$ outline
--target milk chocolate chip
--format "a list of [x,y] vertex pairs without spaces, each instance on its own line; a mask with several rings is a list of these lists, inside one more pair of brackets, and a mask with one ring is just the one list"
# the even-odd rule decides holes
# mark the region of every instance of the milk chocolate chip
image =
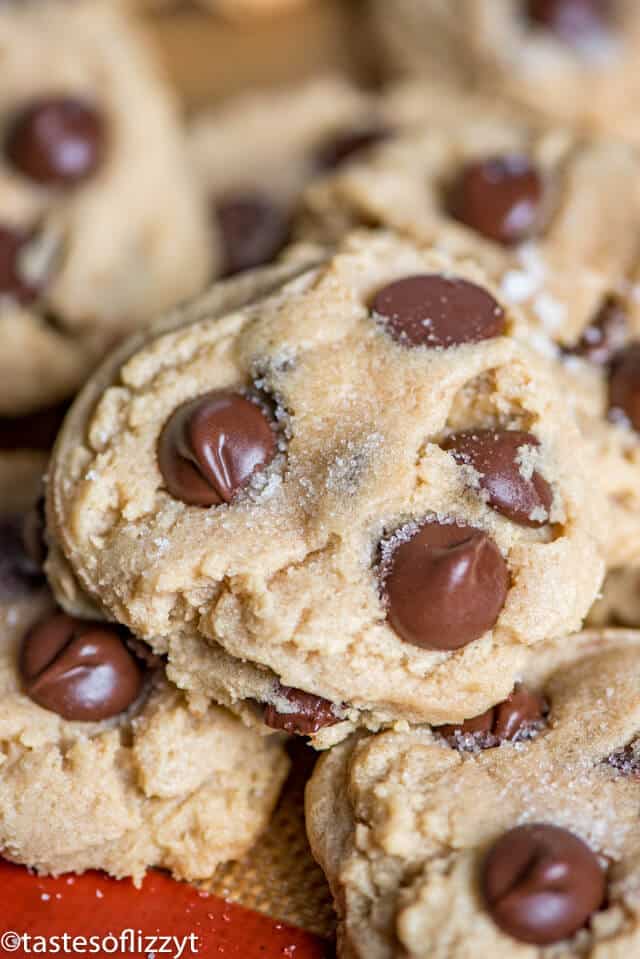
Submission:
[[566,44],[579,46],[608,27],[612,19],[612,0],[527,0],[527,14],[530,21],[550,31]]
[[611,365],[609,381],[609,407],[610,415],[615,419],[622,417],[626,418],[635,430],[640,431],[640,341],[635,341],[617,354]]
[[538,527],[548,523],[553,497],[551,486],[538,471],[527,466],[523,459],[527,450],[539,446],[539,441],[531,433],[515,430],[480,429],[465,431],[449,436],[443,444],[443,448],[450,451],[458,462],[472,467],[477,475],[477,482],[486,495],[490,506],[517,524],[532,527]]
[[537,945],[548,945],[570,937],[583,927],[603,903],[606,885],[605,874],[594,852],[580,839],[567,830],[546,824],[532,824],[515,828],[504,834],[491,849],[484,863],[481,884],[486,906],[493,919],[502,930],[517,940]]
[[481,530],[464,525],[438,523],[434,521],[426,523],[393,549],[384,583],[388,619],[395,632],[406,642],[427,649],[454,650],[473,642],[494,626],[503,607],[509,587],[509,575],[506,563],[494,542]]
[[335,714],[333,704],[328,700],[295,688],[278,684],[278,694],[286,699],[292,706],[292,712],[278,712],[277,708],[271,704],[266,705],[263,718],[264,723],[272,728],[286,731],[291,734],[304,735],[312,735],[322,728],[336,723],[340,720]]
[[104,157],[106,138],[106,125],[103,115],[94,105],[68,96],[43,99],[30,103],[12,120],[5,143],[5,152],[8,159],[20,173],[40,184],[48,186],[73,186],[87,179],[97,171]]
[[221,198],[214,204],[214,213],[221,235],[223,255],[222,273],[227,276],[268,263],[281,251],[288,241],[290,233],[290,222],[288,214],[276,203],[264,194],[256,191],[229,195]]
[[371,305],[372,317],[383,322],[385,328],[394,339],[407,346],[446,347],[480,341],[502,335],[505,328],[504,311],[489,292],[466,280],[452,278],[434,274],[425,274],[406,277],[391,283],[377,292]]
[[544,183],[541,174],[527,157],[519,155],[506,155],[479,160],[468,164],[462,171],[455,182],[449,196],[449,210],[455,218],[481,235],[501,245],[511,246],[529,239],[538,232],[542,224],[542,213],[544,194]]
[[276,453],[276,437],[267,416],[258,405],[241,394],[230,391],[212,391],[184,404],[174,411],[162,430],[158,447],[159,466],[168,491],[176,498],[190,505],[210,506],[230,502],[238,491],[247,485],[253,475],[270,463]]
[[566,352],[583,358],[597,365],[606,366],[624,346],[627,338],[628,327],[626,312],[620,303],[613,298],[608,298],[601,308],[593,321],[585,329],[579,341]]
[[95,721],[107,719],[123,712],[134,702],[141,692],[143,681],[143,669],[128,649],[117,626],[80,620],[61,613],[54,613],[32,627],[25,636],[21,651],[20,668],[26,694],[40,706],[72,721]]
[[459,749],[492,748],[506,741],[514,741],[525,737],[541,727],[548,712],[548,705],[546,699],[518,683],[507,699],[478,716],[468,720],[461,724],[449,724],[438,727],[438,732],[448,740],[451,745]]

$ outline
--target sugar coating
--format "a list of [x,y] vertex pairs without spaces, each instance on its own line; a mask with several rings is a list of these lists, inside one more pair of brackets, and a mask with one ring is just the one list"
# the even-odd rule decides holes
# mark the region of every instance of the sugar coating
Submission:
[[[425,271],[460,276],[484,286],[486,280],[477,268],[383,234],[356,233],[316,267],[297,267],[267,295],[217,314],[210,299],[192,308],[175,331],[153,338],[140,350],[111,364],[75,407],[58,444],[49,486],[49,520],[56,545],[49,570],[61,601],[72,608],[82,593],[169,657],[169,677],[192,694],[255,710],[246,700],[277,702],[277,681],[331,700],[348,722],[326,733],[333,741],[357,724],[461,721],[508,695],[526,647],[578,628],[599,588],[602,572],[594,492],[581,464],[581,438],[544,368],[511,334],[517,317],[507,309],[507,336],[444,350],[412,349],[394,341],[368,313],[373,293],[395,279]],[[511,587],[495,628],[470,645],[453,653],[421,649],[402,641],[387,622],[379,572],[378,545],[407,527],[430,519],[476,526],[494,539],[509,568]],[[157,437],[177,405],[213,388],[249,388],[256,379],[287,413],[287,450],[265,470],[266,486],[250,488],[228,507],[205,509],[186,506],[166,494],[156,460]],[[439,445],[450,432],[485,427],[530,430],[541,444],[535,460],[553,490],[550,523],[538,530],[517,525],[493,510],[452,456]],[[169,539],[168,548],[148,554],[157,537]]]
[[[591,631],[539,647],[523,670],[522,679],[550,700],[550,712],[546,726],[531,739],[474,752],[454,750],[427,727],[349,739],[322,757],[306,790],[306,822],[312,849],[329,880],[340,919],[338,956],[389,959],[401,954],[408,959],[472,959],[478,955],[501,959],[579,959],[618,959],[636,954],[640,946],[640,826],[637,813],[638,783],[632,760],[607,759],[637,739],[640,729],[640,699],[636,691],[640,661],[640,632]],[[477,878],[487,850],[504,832],[521,824],[543,822],[569,829],[593,847],[608,872],[607,905],[572,939],[544,949],[520,943],[500,931],[482,905]]]
[[[638,199],[638,163],[630,148],[616,141],[581,137],[535,121],[523,112],[437,87],[421,91],[420,106],[411,106],[418,93],[411,86],[395,93],[417,117],[422,109],[421,129],[400,137],[332,176],[311,185],[306,193],[299,235],[333,241],[346,229],[360,223],[373,223],[396,230],[415,242],[478,260],[498,287],[503,300],[519,308],[514,333],[551,366],[568,403],[572,405],[590,454],[592,477],[601,484],[608,565],[615,567],[640,563],[640,442],[625,418],[608,411],[608,370],[565,352],[578,343],[610,296],[617,299],[626,315],[629,339],[640,336],[640,315],[636,296]],[[539,235],[516,247],[502,247],[453,219],[446,208],[446,188],[466,162],[505,153],[525,153],[548,179],[549,219]]]
[[[26,596],[0,604],[0,850],[5,858],[30,866],[40,873],[53,874],[97,868],[118,877],[131,876],[138,883],[149,865],[168,869],[179,879],[209,878],[219,863],[244,855],[266,825],[289,766],[279,737],[260,737],[225,710],[213,705],[196,713],[189,709],[185,696],[167,681],[162,670],[156,670],[140,699],[126,715],[102,722],[71,722],[37,705],[23,693],[18,668],[20,643],[28,627],[54,609],[53,599],[46,586]],[[0,456],[0,492],[4,512],[21,511],[31,506],[37,494],[45,457],[34,454],[18,453]]]
[[96,106],[104,114],[107,127],[106,156],[100,168],[85,182],[63,190],[45,188],[14,171],[3,157],[0,167],[0,221],[7,226],[28,231],[35,227],[35,236],[24,250],[19,267],[26,277],[50,276],[38,302],[22,306],[7,296],[0,303],[0,338],[4,344],[0,361],[0,413],[9,414],[44,406],[72,393],[116,339],[151,319],[155,314],[200,291],[207,280],[211,262],[207,208],[190,166],[174,100],[144,40],[124,13],[122,0],[43,0],[37,3],[3,4],[0,10],[0,45],[2,49],[3,81],[0,93],[0,116],[4,130],[16,112],[40,97],[71,96]]

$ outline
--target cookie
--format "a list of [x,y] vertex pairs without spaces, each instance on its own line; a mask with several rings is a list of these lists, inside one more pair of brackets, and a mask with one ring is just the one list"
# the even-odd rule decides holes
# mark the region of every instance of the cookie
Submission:
[[357,155],[366,154],[369,148],[391,134],[383,102],[361,91],[340,76],[326,76],[311,81],[301,87],[239,96],[220,107],[197,114],[191,123],[189,139],[193,165],[209,196],[216,257],[215,274],[228,275],[267,263],[282,251],[290,236],[292,214],[302,190],[314,176],[326,175]]
[[640,88],[635,64],[640,46],[640,10],[633,0],[463,0],[455,5],[442,0],[399,0],[391,6],[383,0],[373,0],[373,14],[381,44],[386,48],[390,64],[397,73],[418,75],[507,99],[538,112],[544,117],[584,129],[612,133],[637,143],[640,137],[640,128],[636,121],[636,103]]
[[206,205],[193,178],[175,104],[143,40],[113,0],[42,0],[36,3],[5,3],[0,10],[3,84],[0,105],[3,145],[0,167],[0,337],[4,346],[0,363],[0,415],[16,415],[49,405],[71,394],[112,343],[162,310],[201,290],[208,277],[211,261]]
[[457,730],[421,728],[352,738],[322,757],[306,790],[306,821],[313,852],[329,878],[340,919],[338,956],[353,959],[471,959],[475,957],[514,959],[542,956],[608,959],[635,955],[640,949],[640,828],[637,817],[640,713],[637,678],[640,661],[640,632],[593,631],[538,648],[510,699]]
[[214,705],[198,714],[190,711],[183,695],[166,681],[162,662],[115,625],[72,618],[56,609],[40,564],[42,547],[32,515],[40,476],[34,456],[29,465],[25,454],[0,455],[0,491],[3,507],[0,525],[0,852],[5,857],[51,875],[100,867],[115,876],[131,876],[138,882],[151,864],[168,869],[177,877],[191,879],[210,877],[218,863],[243,855],[266,825],[289,766],[279,737],[259,737],[228,712]]
[[457,256],[471,256],[482,264],[506,301],[519,306],[524,323],[516,333],[552,362],[564,392],[574,407],[597,472],[607,494],[608,562],[613,566],[639,562],[640,531],[638,416],[633,412],[635,343],[640,334],[638,303],[638,162],[630,147],[611,140],[579,138],[565,130],[542,125],[505,107],[494,109],[486,101],[435,88],[428,94],[405,92],[422,112],[422,129],[379,146],[371,155],[308,188],[299,235],[330,243],[354,225],[372,224],[393,229],[421,245],[431,245]]
[[326,745],[360,724],[460,720],[507,696],[527,646],[577,629],[598,591],[603,567],[597,535],[599,492],[585,473],[579,435],[543,364],[511,335],[517,319],[475,265],[421,250],[388,234],[354,233],[318,265],[304,267],[296,258],[247,305],[232,297],[233,285],[220,288],[175,320],[183,325],[111,360],[79,397],[57,442],[48,490],[49,529],[57,547],[49,568],[61,602],[74,609],[74,581],[102,609],[169,657],[169,677],[184,689],[252,710],[270,726],[311,735]]
[[307,2],[307,0],[197,0],[194,5],[190,0],[141,0],[139,6],[144,10],[160,11],[167,9],[174,13],[181,5],[187,9],[195,5],[211,11],[231,20],[249,21],[287,12]]

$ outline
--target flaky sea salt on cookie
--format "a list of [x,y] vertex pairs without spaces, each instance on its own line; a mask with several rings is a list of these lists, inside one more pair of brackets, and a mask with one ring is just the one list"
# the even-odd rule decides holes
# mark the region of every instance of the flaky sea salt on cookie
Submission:
[[73,587],[65,593],[65,568],[99,606],[168,656],[170,677],[182,688],[253,712],[272,727],[313,734],[325,745],[361,724],[458,721],[507,696],[527,646],[577,629],[598,591],[603,569],[597,537],[597,492],[586,474],[579,435],[543,364],[512,336],[517,319],[475,265],[416,248],[386,234],[357,233],[317,266],[289,265],[290,275],[246,303],[204,301],[184,314],[183,325],[110,362],[73,408],[56,448],[49,482],[49,519],[56,549],[50,568],[62,601],[73,607]]
[[34,510],[42,464],[33,453],[0,456],[0,490],[3,499],[0,520],[0,853],[7,858],[51,874],[95,868],[140,881],[147,866],[162,866],[181,879],[209,878],[219,863],[244,854],[265,826],[289,766],[279,737],[259,737],[224,709],[214,706],[197,716],[188,710],[184,695],[166,681],[162,662],[119,626],[73,618],[56,609],[40,565],[44,548]]
[[392,5],[382,0],[373,0],[372,9],[381,42],[395,71],[482,92],[535,110],[543,116],[578,127],[618,135],[637,143],[640,137],[636,111],[640,85],[636,65],[640,42],[640,9],[634,0],[462,0],[453,4],[443,0],[397,0]]
[[3,140],[0,156],[0,414],[16,414],[45,406],[72,394],[115,341],[169,307],[200,291],[208,279],[212,259],[206,205],[191,171],[174,101],[143,39],[122,12],[119,0],[43,0],[25,3],[4,2],[0,9],[1,88],[0,106]]
[[353,959],[533,959],[544,955],[558,959],[622,959],[640,952],[640,824],[638,819],[640,703],[637,678],[640,665],[640,633],[611,631],[580,634],[536,649],[520,683],[505,702],[459,727],[426,728],[350,738],[322,758],[306,790],[306,822],[313,851],[330,881],[340,919],[338,956]]

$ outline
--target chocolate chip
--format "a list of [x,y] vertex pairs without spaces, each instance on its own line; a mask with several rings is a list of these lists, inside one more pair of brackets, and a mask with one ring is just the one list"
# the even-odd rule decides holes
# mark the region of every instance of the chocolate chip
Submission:
[[222,273],[227,276],[268,263],[283,249],[290,237],[290,220],[286,211],[265,195],[258,192],[248,192],[228,195],[217,200],[214,205],[214,216],[221,234],[223,253]]
[[482,891],[487,908],[496,924],[505,932],[517,940],[537,945],[548,945],[570,937],[583,927],[603,903],[606,884],[605,874],[595,853],[580,839],[567,830],[546,824],[532,824],[517,827],[504,834],[494,845],[485,860],[482,873]]
[[524,526],[538,527],[548,523],[553,494],[551,487],[537,470],[528,469],[521,461],[522,451],[540,446],[537,438],[530,433],[516,430],[502,430],[482,429],[462,432],[449,436],[443,444],[443,448],[451,452],[457,462],[471,467],[477,475],[477,482],[486,495],[490,506],[514,522]]
[[606,758],[605,762],[611,766],[624,776],[634,779],[640,780],[640,742],[636,741],[611,754]]
[[31,628],[24,638],[21,653],[20,668],[26,694],[40,706],[72,721],[96,721],[106,719],[122,713],[137,699],[142,689],[144,673],[140,665],[128,649],[118,628],[107,624],[80,620],[61,613],[54,613]]
[[292,712],[279,712],[274,704],[267,704],[264,711],[263,720],[266,725],[275,729],[283,730],[290,734],[305,735],[312,735],[322,728],[340,722],[335,713],[333,704],[328,700],[295,688],[278,684],[277,694],[285,698],[292,706]]
[[456,725],[449,724],[437,727],[437,731],[453,746],[461,750],[492,748],[506,741],[517,741],[529,737],[540,729],[548,712],[548,704],[544,698],[520,684],[516,684],[515,688],[507,699],[478,716]]
[[65,402],[61,404],[18,417],[0,417],[0,450],[8,450],[27,449],[49,451],[51,448],[70,404]]
[[164,481],[171,495],[190,505],[208,506],[231,502],[236,493],[248,484],[252,476],[270,463],[276,453],[276,437],[267,416],[258,405],[240,394],[229,391],[212,391],[184,404],[176,409],[164,426],[158,443],[158,462]]
[[56,186],[72,186],[87,179],[97,171],[104,157],[106,136],[105,119],[95,106],[71,97],[53,97],[29,103],[14,119],[10,126],[5,145],[6,156],[19,172],[40,184]]
[[635,341],[618,353],[612,362],[609,379],[609,409],[610,417],[614,420],[627,420],[635,430],[640,431],[640,341]]
[[391,129],[376,124],[368,127],[341,131],[321,144],[315,155],[313,165],[317,172],[322,173],[328,172],[337,168],[343,163],[389,139],[391,135]]
[[623,307],[614,297],[607,299],[599,311],[593,322],[586,327],[579,341],[564,352],[579,356],[597,365],[607,365],[624,346],[627,338],[628,329],[627,316]]
[[527,157],[519,155],[504,155],[471,162],[463,169],[452,187],[449,198],[449,208],[452,216],[481,235],[502,245],[509,246],[520,243],[536,234],[542,225],[542,212],[544,196],[544,185],[542,175]]
[[527,0],[527,14],[530,21],[550,31],[568,45],[581,45],[608,27],[612,19],[612,0]]
[[25,514],[0,516],[0,601],[9,602],[19,599],[43,587],[45,580],[41,565],[30,556],[25,544]]
[[[505,601],[509,586],[509,575],[506,563],[494,542],[481,530],[464,525],[427,522],[403,541],[402,536],[390,555],[384,585],[388,606],[388,618],[392,627],[405,642],[427,649],[454,650],[473,642],[494,626]],[[389,547],[383,546],[383,560]]]
[[38,296],[43,286],[28,279],[21,267],[21,258],[24,254],[25,249],[32,238],[32,234],[28,231],[0,225],[0,297],[8,297],[22,304],[33,302]]
[[395,340],[407,346],[446,347],[480,341],[501,335],[505,328],[504,310],[487,291],[464,279],[454,279],[434,274],[405,277],[382,288],[374,297],[371,308],[373,317],[383,322],[386,329]]

